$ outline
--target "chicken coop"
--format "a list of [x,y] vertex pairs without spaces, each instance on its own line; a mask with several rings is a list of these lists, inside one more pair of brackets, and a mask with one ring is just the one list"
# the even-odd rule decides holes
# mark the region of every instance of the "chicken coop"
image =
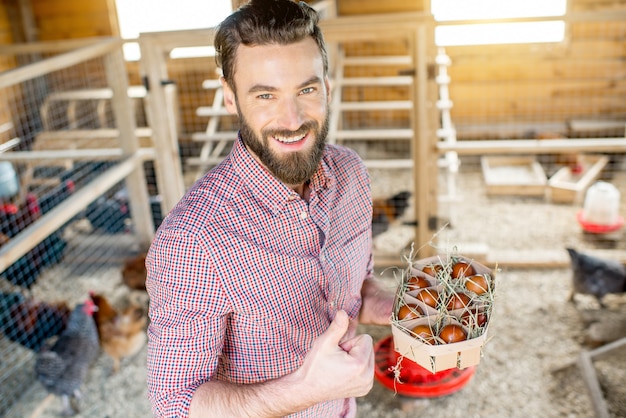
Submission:
[[[472,23],[464,20],[436,21],[431,8],[435,1],[324,0],[310,3],[320,11],[322,32],[329,47],[331,95],[328,142],[352,148],[362,157],[370,173],[373,199],[373,248],[376,265],[382,268],[402,264],[404,256],[457,252],[490,266],[551,268],[570,264],[565,247],[576,247],[626,261],[623,222],[626,202],[626,0],[568,0],[565,15],[537,18],[506,18],[502,22],[562,21],[565,36],[558,42],[503,43],[493,42],[473,45],[437,44],[437,30]],[[118,300],[142,289],[132,288],[124,278],[130,262],[143,275],[141,261],[162,219],[194,182],[226,157],[237,135],[238,119],[226,112],[214,52],[192,57],[176,53],[191,46],[211,50],[214,28],[143,33],[136,39],[142,52],[140,61],[125,60],[114,6],[112,1],[23,0],[0,3],[0,327],[0,416],[29,416],[41,401],[32,368],[40,348],[63,329],[70,309],[94,291]],[[591,219],[594,191],[601,194],[601,208],[610,212]]]

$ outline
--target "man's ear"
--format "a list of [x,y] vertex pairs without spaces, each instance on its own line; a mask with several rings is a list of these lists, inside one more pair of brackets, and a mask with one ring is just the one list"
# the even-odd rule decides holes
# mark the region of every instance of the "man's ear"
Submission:
[[234,90],[231,88],[230,84],[226,81],[224,77],[220,77],[220,81],[222,85],[224,98],[223,97],[225,107],[230,114],[236,115],[238,114]]

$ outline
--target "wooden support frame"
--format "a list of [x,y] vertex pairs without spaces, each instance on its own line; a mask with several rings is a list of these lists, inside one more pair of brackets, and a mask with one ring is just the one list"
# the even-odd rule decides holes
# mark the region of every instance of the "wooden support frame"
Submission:
[[600,357],[618,349],[626,349],[626,336],[620,339],[590,351],[582,350],[579,356],[578,365],[584,378],[588,390],[593,404],[596,417],[601,418],[608,418],[609,416],[606,400],[604,398],[598,381],[596,372],[593,363],[593,359]]
[[[413,102],[411,136],[411,162],[413,167],[415,212],[414,216],[417,221],[414,237],[416,255],[423,258],[434,254],[434,248],[429,245],[436,231],[437,199],[437,144],[436,128],[438,124],[436,115],[428,105],[433,102],[436,85],[429,75],[429,67],[434,64],[436,52],[434,42],[434,21],[429,13],[392,13],[383,15],[345,16],[321,21],[320,25],[327,43],[389,39],[405,39],[411,52],[411,61],[413,68],[413,76],[403,76],[402,83],[411,82],[411,98]],[[387,166],[383,161],[371,161],[367,166]],[[388,79],[390,83],[399,83],[399,78]]]
[[141,51],[141,69],[147,82],[146,106],[148,123],[152,128],[154,145],[159,150],[156,161],[157,169],[157,179],[162,191],[162,205],[163,213],[168,213],[182,197],[185,191],[182,168],[178,143],[178,126],[177,121],[178,115],[172,112],[174,106],[171,102],[176,97],[174,84],[170,83],[164,61],[174,47],[157,42],[165,37],[158,34],[150,34],[146,36],[142,34],[139,40]]

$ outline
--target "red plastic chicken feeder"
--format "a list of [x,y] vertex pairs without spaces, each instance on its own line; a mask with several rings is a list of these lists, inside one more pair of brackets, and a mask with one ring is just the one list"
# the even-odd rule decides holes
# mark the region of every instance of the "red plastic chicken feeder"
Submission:
[[403,358],[400,362],[399,380],[397,379],[393,369],[398,363],[400,355],[394,349],[391,335],[378,342],[375,346],[375,378],[385,387],[401,395],[420,398],[431,398],[449,395],[462,389],[471,379],[475,371],[475,365],[462,370],[455,368],[433,373],[407,358]]

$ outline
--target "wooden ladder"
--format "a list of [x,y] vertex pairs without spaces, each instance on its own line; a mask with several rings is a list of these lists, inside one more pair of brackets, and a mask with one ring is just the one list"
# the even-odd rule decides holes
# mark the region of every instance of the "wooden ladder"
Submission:
[[220,130],[221,119],[225,117],[232,117],[225,107],[223,101],[223,90],[219,79],[208,79],[203,81],[202,86],[204,90],[212,90],[214,94],[211,106],[201,106],[196,109],[196,115],[202,117],[208,117],[208,121],[204,132],[199,132],[193,133],[191,137],[193,141],[203,142],[199,157],[191,157],[186,160],[188,165],[196,168],[195,180],[199,179],[210,167],[219,163],[223,158],[222,153],[228,144],[237,138],[237,131],[229,130]]
[[[334,73],[331,80],[332,88],[332,97],[328,139],[330,143],[345,144],[349,141],[371,141],[402,140],[411,141],[413,137],[413,130],[410,126],[397,128],[350,128],[345,122],[345,112],[352,113],[378,111],[405,111],[410,112],[413,108],[412,100],[379,100],[351,101],[345,100],[344,88],[380,86],[393,88],[413,85],[413,75],[406,75],[355,77],[345,77],[345,68],[352,66],[366,67],[397,66],[411,66],[411,59],[410,55],[386,56],[346,56],[343,46],[339,45],[336,49],[334,56],[335,60]],[[364,160],[369,167],[378,167],[386,165],[384,160]],[[393,166],[397,167],[398,161],[394,160]],[[405,165],[410,166],[408,159]]]

